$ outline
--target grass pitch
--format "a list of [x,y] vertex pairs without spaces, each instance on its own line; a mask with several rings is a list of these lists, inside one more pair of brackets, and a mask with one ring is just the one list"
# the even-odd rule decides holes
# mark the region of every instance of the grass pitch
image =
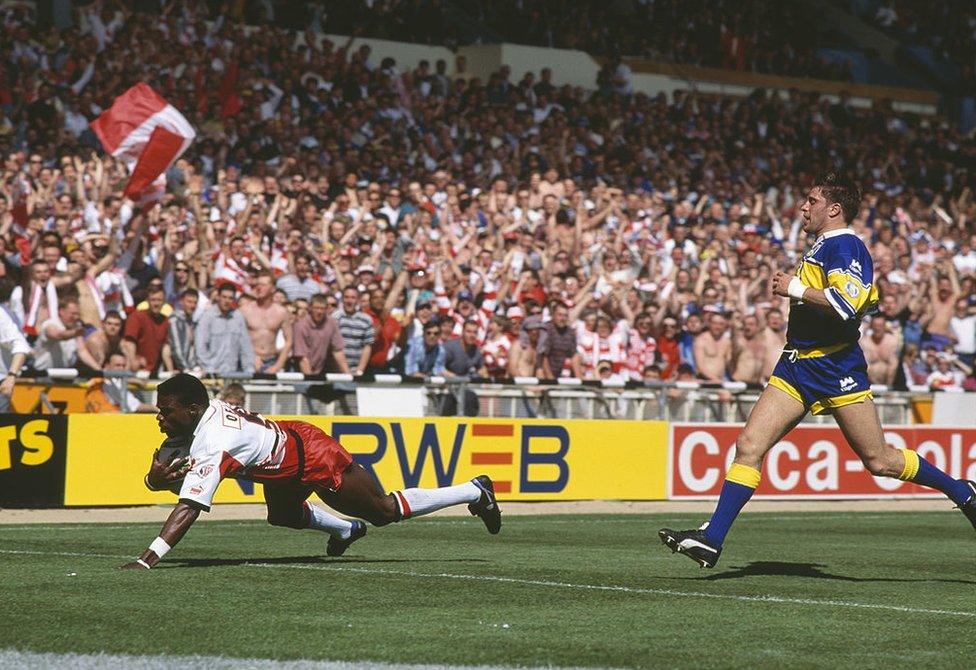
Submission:
[[668,551],[655,537],[659,526],[687,527],[700,521],[700,514],[505,517],[501,535],[490,537],[477,519],[446,517],[419,519],[371,531],[341,559],[324,559],[325,535],[272,528],[259,521],[198,523],[156,570],[124,573],[115,567],[139,553],[158,532],[159,524],[0,526],[0,648],[50,652],[92,652],[503,666],[680,667],[904,667],[973,668],[976,659],[976,537],[958,511],[897,513],[798,513],[744,514],[735,525],[719,565],[709,572]]

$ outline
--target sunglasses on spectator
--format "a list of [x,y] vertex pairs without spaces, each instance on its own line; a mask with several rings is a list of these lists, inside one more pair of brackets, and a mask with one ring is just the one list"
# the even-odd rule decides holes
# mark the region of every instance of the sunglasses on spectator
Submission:
[[186,267],[175,267],[175,271],[178,272],[187,272],[190,270]]
[[227,232],[227,228],[223,227],[217,228],[219,227],[214,227],[213,229],[214,233],[220,233],[222,234]]

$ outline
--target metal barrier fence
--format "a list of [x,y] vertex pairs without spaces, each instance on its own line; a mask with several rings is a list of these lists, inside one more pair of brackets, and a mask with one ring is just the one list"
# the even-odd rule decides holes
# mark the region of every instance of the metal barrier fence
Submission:
[[[454,415],[460,413],[485,417],[524,418],[646,419],[691,422],[744,422],[759,396],[761,389],[734,382],[722,384],[701,384],[694,382],[607,383],[572,380],[545,382],[532,378],[519,379],[508,383],[484,383],[463,378],[432,378],[422,383],[406,380],[396,375],[381,375],[372,380],[353,379],[350,375],[329,375],[319,378],[309,378],[293,373],[282,373],[275,377],[257,378],[239,375],[204,378],[204,382],[216,390],[233,381],[243,384],[246,394],[245,406],[255,412],[271,415],[359,415],[358,389],[386,389],[399,388],[422,395],[423,415],[428,416]],[[876,401],[883,424],[913,424],[913,402],[932,395],[913,392],[893,392],[884,387],[874,387]],[[145,380],[144,389],[131,388],[132,373],[107,371],[104,377],[120,391],[123,385],[131,387],[125,391],[143,402],[154,404],[156,380]],[[82,381],[71,377],[71,372],[50,371],[49,383],[76,385]],[[808,415],[804,421],[810,423],[830,422],[830,417]]]

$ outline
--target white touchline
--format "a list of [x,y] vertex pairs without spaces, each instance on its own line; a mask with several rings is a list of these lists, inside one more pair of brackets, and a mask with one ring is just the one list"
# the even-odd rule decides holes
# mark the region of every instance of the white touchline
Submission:
[[[450,579],[497,582],[582,590],[610,591],[639,594],[646,594],[733,600],[747,602],[760,602],[869,609],[925,614],[970,617],[976,618],[976,612],[916,608],[905,606],[863,603],[844,601],[788,598],[777,596],[751,596],[682,591],[670,589],[641,588],[616,585],[597,585],[522,579],[487,575],[470,575],[447,573],[423,573],[372,568],[354,568],[337,565],[242,563],[243,567],[271,569],[294,569],[349,572],[368,574],[380,574],[437,579]],[[1,554],[82,557],[124,559],[131,556],[73,552],[57,552],[30,550],[14,550],[0,549]]]
[[14,550],[0,549],[0,554],[28,555],[49,556],[81,557],[123,559],[134,559],[133,557],[121,555],[101,554],[92,553],[70,552],[43,551],[33,550]]
[[776,596],[752,596],[682,591],[666,589],[643,588],[614,585],[598,585],[522,579],[485,575],[472,575],[445,573],[423,573],[372,568],[354,568],[337,565],[330,566],[303,564],[291,564],[244,563],[243,567],[296,569],[351,572],[370,574],[383,574],[423,578],[485,581],[581,590],[610,591],[638,594],[666,595],[670,596],[720,599],[750,602],[759,602],[872,609],[912,613],[970,617],[976,618],[976,612],[971,612],[918,608],[905,606],[862,603],[846,601],[787,598]]

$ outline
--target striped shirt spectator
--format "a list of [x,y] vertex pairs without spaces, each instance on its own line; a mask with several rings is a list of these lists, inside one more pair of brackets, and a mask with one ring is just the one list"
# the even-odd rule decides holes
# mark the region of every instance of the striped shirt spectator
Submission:
[[344,352],[352,373],[358,375],[366,369],[372,352],[372,347],[375,337],[375,331],[372,319],[359,309],[359,293],[355,287],[348,287],[343,291],[342,300],[342,306],[332,315],[339,325],[339,330],[344,342]]

